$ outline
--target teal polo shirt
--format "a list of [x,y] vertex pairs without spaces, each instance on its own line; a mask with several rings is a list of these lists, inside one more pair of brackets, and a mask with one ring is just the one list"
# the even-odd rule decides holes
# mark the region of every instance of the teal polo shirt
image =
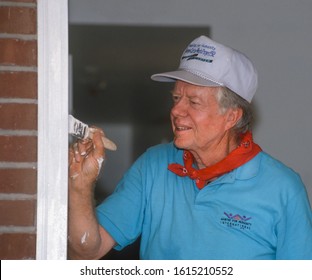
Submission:
[[196,186],[193,180],[187,177],[180,177],[166,169],[169,163],[183,163],[182,157],[183,151],[176,148],[172,143],[155,146],[149,149],[138,159],[124,176],[118,185],[114,193],[98,206],[96,212],[99,223],[107,230],[117,243],[116,249],[120,250],[135,241],[141,235],[140,259],[238,259],[242,260],[275,259],[312,259],[312,214],[305,188],[298,174],[266,153],[261,152],[249,162],[231,172],[227,173],[200,190]]

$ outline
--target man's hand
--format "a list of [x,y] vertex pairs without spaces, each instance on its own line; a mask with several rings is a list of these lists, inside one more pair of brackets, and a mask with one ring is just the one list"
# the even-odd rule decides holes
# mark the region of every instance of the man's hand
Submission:
[[100,172],[101,168],[103,162],[105,157],[105,153],[102,138],[104,134],[102,130],[97,128],[94,131],[92,139],[79,140],[70,147],[69,152],[69,179],[71,184],[80,189],[81,188],[92,185],[96,180]]

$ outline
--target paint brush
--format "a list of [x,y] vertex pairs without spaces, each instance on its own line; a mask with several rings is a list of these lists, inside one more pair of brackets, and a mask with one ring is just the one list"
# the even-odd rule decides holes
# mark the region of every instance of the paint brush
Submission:
[[[79,139],[85,139],[90,138],[91,140],[96,129],[88,126],[88,125],[80,121],[71,115],[69,115],[69,134]],[[117,145],[107,138],[103,136],[102,139],[105,148],[113,151],[117,150]]]

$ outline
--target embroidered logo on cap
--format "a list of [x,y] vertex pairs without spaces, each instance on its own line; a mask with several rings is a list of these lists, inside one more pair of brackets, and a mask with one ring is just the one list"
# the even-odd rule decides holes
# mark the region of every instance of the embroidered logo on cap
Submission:
[[186,59],[187,61],[192,60],[199,60],[203,62],[212,63],[213,61],[213,59],[216,54],[216,48],[213,46],[212,46],[205,44],[190,44],[186,49],[181,59],[182,60]]

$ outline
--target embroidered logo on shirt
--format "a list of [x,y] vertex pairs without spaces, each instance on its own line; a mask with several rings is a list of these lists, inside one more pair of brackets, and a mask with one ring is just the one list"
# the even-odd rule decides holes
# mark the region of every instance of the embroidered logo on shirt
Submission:
[[237,214],[233,215],[232,213],[228,213],[224,212],[225,217],[221,217],[220,222],[222,224],[227,226],[227,227],[240,229],[241,230],[250,230],[252,225],[253,224],[249,221],[253,218],[252,217],[248,217]]

